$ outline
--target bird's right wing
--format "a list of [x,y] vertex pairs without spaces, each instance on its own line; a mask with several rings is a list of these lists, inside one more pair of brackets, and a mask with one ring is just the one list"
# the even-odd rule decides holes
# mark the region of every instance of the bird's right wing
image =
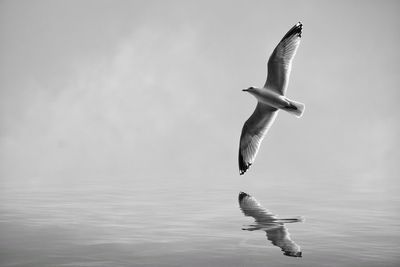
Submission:
[[292,61],[294,57],[299,46],[301,37],[303,23],[299,22],[290,29],[282,39],[274,50],[269,59],[268,64],[268,71],[267,80],[264,86],[276,91],[280,94],[284,95],[287,87],[291,70]]
[[281,249],[284,253],[284,255],[295,257],[301,257],[302,254],[300,246],[295,243],[295,242],[291,240],[290,235],[287,229],[284,225],[280,225],[282,226],[270,230],[266,230],[267,238],[267,239],[271,241],[273,245],[280,247]]
[[239,170],[241,175],[244,174],[254,161],[258,151],[261,143],[265,135],[275,119],[277,113],[277,109],[259,102],[258,103],[255,110],[253,113],[245,123],[243,127],[240,139],[239,154],[238,158],[239,164]]

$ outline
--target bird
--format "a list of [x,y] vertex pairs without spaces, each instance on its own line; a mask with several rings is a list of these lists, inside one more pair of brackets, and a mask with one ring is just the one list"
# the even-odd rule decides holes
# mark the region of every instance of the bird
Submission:
[[263,230],[266,232],[267,238],[274,245],[281,248],[283,254],[287,256],[298,257],[302,257],[301,247],[291,240],[290,235],[287,228],[285,227],[284,223],[290,223],[302,221],[304,220],[301,217],[297,218],[284,218],[280,219],[275,215],[271,213],[260,204],[255,198],[248,194],[240,191],[239,196],[239,204],[240,208],[245,216],[249,216],[255,219],[256,224],[248,228],[243,228],[241,229],[250,231],[259,230]]
[[267,65],[268,70],[267,79],[263,88],[250,87],[242,90],[256,97],[258,102],[254,111],[244,124],[241,132],[239,150],[239,172],[242,176],[250,167],[254,161],[262,141],[275,119],[279,110],[284,110],[298,117],[301,117],[306,106],[302,103],[288,99],[285,95],[287,89],[292,66],[292,62],[300,43],[303,26],[302,22],[298,22],[286,33],[274,50],[269,58]]

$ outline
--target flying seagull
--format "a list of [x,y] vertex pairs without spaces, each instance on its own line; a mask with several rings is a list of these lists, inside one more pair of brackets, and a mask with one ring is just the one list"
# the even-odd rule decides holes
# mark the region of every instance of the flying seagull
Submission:
[[290,223],[302,221],[302,218],[292,218],[280,219],[260,205],[257,200],[253,197],[243,192],[240,192],[239,197],[239,202],[240,208],[245,216],[249,216],[255,218],[256,225],[253,225],[249,228],[243,228],[243,230],[253,231],[256,230],[265,230],[267,237],[267,239],[271,241],[274,246],[280,247],[286,256],[298,257],[302,257],[301,247],[291,240],[290,235],[287,229],[284,225],[284,223]]
[[263,88],[257,88],[251,87],[243,90],[255,96],[258,101],[256,108],[253,113],[245,123],[243,127],[240,139],[239,156],[238,158],[240,175],[243,175],[253,163],[263,139],[276,117],[279,109],[284,110],[300,118],[305,108],[304,104],[289,99],[284,96],[288,85],[292,62],[300,42],[303,26],[301,22],[297,22],[286,34],[274,50],[268,61],[268,73],[266,82]]

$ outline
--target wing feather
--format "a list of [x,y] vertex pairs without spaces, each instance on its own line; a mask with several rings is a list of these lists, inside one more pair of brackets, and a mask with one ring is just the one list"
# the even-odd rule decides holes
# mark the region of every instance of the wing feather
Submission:
[[279,227],[268,230],[265,231],[267,236],[267,239],[271,241],[273,245],[280,247],[281,249],[284,253],[284,255],[295,257],[301,257],[302,255],[301,249],[299,245],[298,245],[293,241],[291,240],[290,235],[287,229],[283,224]]
[[249,216],[254,218],[257,223],[269,223],[274,222],[277,218],[276,216],[263,207],[261,205],[255,198],[243,192],[242,191],[239,195],[239,204],[240,208],[245,216]]
[[299,22],[288,31],[274,50],[269,59],[268,64],[268,71],[267,80],[264,86],[274,90],[279,93],[283,95],[285,94],[288,84],[293,59],[299,46],[302,32],[302,28],[303,26],[301,22]]
[[239,170],[241,175],[244,174],[254,161],[262,141],[265,135],[272,124],[277,114],[277,109],[259,102],[258,103],[253,113],[245,123],[243,127],[240,140],[239,153]]

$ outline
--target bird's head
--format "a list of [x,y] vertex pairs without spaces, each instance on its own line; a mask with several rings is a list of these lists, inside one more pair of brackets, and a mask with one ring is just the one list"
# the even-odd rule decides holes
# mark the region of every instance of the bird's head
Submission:
[[248,92],[253,92],[255,88],[254,87],[250,87],[246,89],[244,89],[241,91]]

